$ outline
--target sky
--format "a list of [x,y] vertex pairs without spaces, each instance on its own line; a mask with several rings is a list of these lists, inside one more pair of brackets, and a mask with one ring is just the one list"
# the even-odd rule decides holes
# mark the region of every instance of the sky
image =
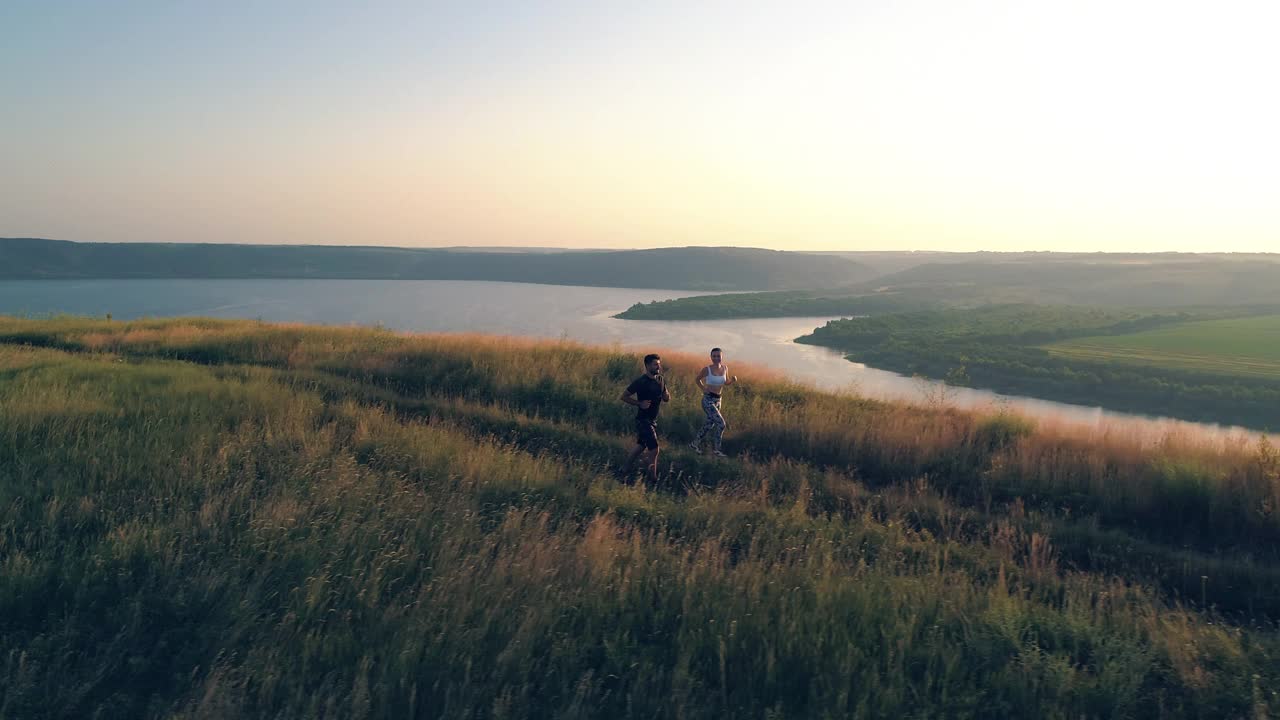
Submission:
[[97,2],[0,0],[0,235],[95,241],[290,243],[417,246],[541,246],[597,248],[726,245],[808,250],[1280,251],[1280,3],[1270,0],[1198,2],[1171,0],[776,2],[245,2]]

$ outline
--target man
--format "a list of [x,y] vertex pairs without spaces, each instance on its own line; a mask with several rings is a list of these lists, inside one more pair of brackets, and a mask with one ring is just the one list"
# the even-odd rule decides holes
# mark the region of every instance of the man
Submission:
[[621,395],[622,402],[636,406],[638,410],[635,422],[637,444],[627,459],[625,472],[629,474],[636,460],[643,452],[648,451],[649,456],[646,462],[649,480],[656,485],[659,448],[656,423],[661,403],[670,401],[670,394],[661,375],[662,366],[660,357],[656,354],[649,354],[644,357],[645,374],[633,381]]

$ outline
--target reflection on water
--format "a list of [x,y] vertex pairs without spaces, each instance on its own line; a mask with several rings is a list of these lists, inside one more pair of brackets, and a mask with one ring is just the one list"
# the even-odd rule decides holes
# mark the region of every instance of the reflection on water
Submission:
[[1248,433],[1240,429],[1142,416],[965,388],[950,388],[849,362],[835,351],[791,342],[832,318],[822,317],[711,321],[624,321],[611,317],[632,304],[702,294],[685,291],[573,287],[473,281],[296,280],[95,280],[91,281],[0,281],[0,313],[34,315],[65,313],[100,316],[109,313],[120,320],[151,316],[205,316],[332,324],[382,325],[397,330],[421,332],[473,332],[571,339],[594,344],[618,344],[638,350],[664,348],[703,355],[713,346],[722,347],[730,364],[736,360],[773,367],[797,379],[831,391],[854,391],[870,397],[918,402],[944,394],[948,403],[961,407],[1005,406],[1033,417],[1112,430],[1118,424],[1153,438],[1171,431],[1223,437]]

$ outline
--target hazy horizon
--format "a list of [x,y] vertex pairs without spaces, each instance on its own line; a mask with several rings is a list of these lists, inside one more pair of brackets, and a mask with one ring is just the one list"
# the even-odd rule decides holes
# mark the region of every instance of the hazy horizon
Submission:
[[147,3],[9,4],[0,9],[4,133],[0,133],[0,236],[95,241],[597,249],[728,246],[817,251],[1269,252],[1280,246],[1280,98],[1267,91],[1280,49],[1269,37],[1280,22],[1280,5],[1261,1],[1220,3],[1084,2],[1064,6],[1007,2],[933,2],[755,5],[658,3],[628,10],[573,3],[533,5],[503,2],[468,9],[394,2],[360,9],[331,3],[194,6]]
[[[390,248],[394,249],[511,252],[562,251],[575,252],[618,252],[642,250],[668,250],[694,248],[709,248],[755,250],[772,250],[815,254],[850,253],[882,254],[887,253],[918,254],[985,254],[1006,255],[1039,254],[1130,255],[1255,255],[1280,256],[1280,251],[1222,250],[1180,251],[1149,250],[1145,251],[1113,250],[1022,250],[1016,249],[1000,250],[966,249],[956,250],[909,248],[834,248],[813,250],[724,244],[716,245],[656,245],[645,247],[577,247],[537,245],[387,245],[378,243],[354,244],[336,241],[325,243],[307,241],[294,243],[253,242],[237,239],[213,240],[193,241],[189,244],[238,245],[254,246],[273,245],[296,247],[313,247]],[[0,236],[0,240],[38,240],[60,242],[123,244],[186,244],[181,241],[157,240],[87,240],[83,239]]]

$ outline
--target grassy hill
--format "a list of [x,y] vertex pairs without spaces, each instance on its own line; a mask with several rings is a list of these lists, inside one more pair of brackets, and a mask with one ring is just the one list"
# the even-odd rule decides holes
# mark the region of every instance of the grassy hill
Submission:
[[701,290],[774,290],[846,285],[872,277],[875,271],[851,260],[749,248],[673,248],[621,251],[564,251],[512,252],[409,248],[157,243],[86,243],[20,238],[0,238],[0,279],[165,278],[322,278],[484,280],[570,285]]
[[738,365],[743,382],[726,398],[728,461],[677,449],[701,423],[691,376],[701,359],[666,354],[676,400],[665,412],[661,487],[630,485],[614,468],[628,447],[629,413],[616,394],[639,370],[638,354],[559,343],[204,320],[121,321],[0,319],[0,717],[1265,717],[1280,706],[1280,454],[1267,443],[1216,444],[1034,426],[1020,417],[888,404],[823,394]]

